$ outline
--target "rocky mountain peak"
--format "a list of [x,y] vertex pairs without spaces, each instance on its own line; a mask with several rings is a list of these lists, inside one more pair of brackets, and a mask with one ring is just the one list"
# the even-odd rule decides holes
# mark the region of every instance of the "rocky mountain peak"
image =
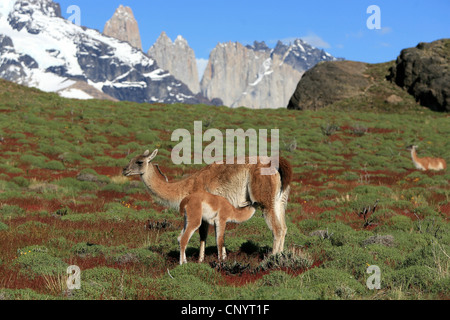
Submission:
[[47,16],[52,17],[62,17],[61,13],[61,9],[59,4],[54,2],[51,0],[2,0],[2,2],[5,2],[5,7],[13,3],[14,11],[18,12],[22,14],[28,14],[30,15],[36,12],[39,12]]
[[174,45],[178,46],[187,47],[188,47],[188,43],[186,39],[185,39],[180,35],[178,35],[174,42]]
[[210,99],[219,98],[229,107],[235,107],[244,106],[257,109],[262,108],[282,108],[286,106],[295,89],[297,84],[303,73],[321,61],[337,60],[322,50],[313,47],[302,40],[297,39],[288,44],[279,41],[274,49],[269,48],[265,42],[256,41],[251,45],[244,46],[238,42],[219,43],[210,54],[210,58],[201,82],[201,89],[203,94]]
[[0,8],[0,18],[3,16],[7,17],[8,23],[14,30],[20,31],[25,28],[30,34],[38,34],[42,28],[43,21],[47,18],[62,18],[60,5],[50,0],[2,0],[2,5]]
[[168,71],[178,79],[185,83],[194,94],[200,92],[200,88],[198,72],[196,62],[195,54],[193,50],[189,45],[186,39],[179,35],[173,42],[163,30],[154,45],[149,49],[148,54],[157,61],[158,66]]
[[121,5],[116,9],[114,14],[110,20],[106,22],[103,33],[104,34],[129,43],[134,47],[142,50],[142,45],[138,25],[131,8]]
[[253,45],[247,45],[246,47],[249,49],[256,51],[262,51],[266,52],[267,51],[271,51],[271,50],[266,44],[264,41],[258,42],[259,41],[254,41]]
[[161,45],[168,46],[172,44],[172,41],[168,36],[165,31],[162,31],[160,35],[157,40],[156,39],[155,45]]

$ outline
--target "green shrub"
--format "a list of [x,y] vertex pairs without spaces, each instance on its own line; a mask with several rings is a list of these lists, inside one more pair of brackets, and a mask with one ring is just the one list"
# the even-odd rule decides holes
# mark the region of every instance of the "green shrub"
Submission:
[[50,300],[59,299],[53,296],[44,294],[40,294],[31,289],[27,288],[25,289],[0,289],[0,298],[4,299],[5,300],[34,300],[39,301],[46,300]]
[[350,273],[357,279],[362,279],[366,273],[367,265],[376,264],[373,256],[367,249],[346,245],[342,245],[344,246],[334,247],[329,254],[331,260],[324,263],[325,268],[331,267],[336,269],[343,270]]
[[149,132],[140,132],[136,134],[136,140],[144,145],[152,144],[153,143],[160,140],[155,132],[151,131],[147,131]]
[[349,273],[335,268],[313,268],[304,273],[303,278],[304,286],[312,291],[316,292],[324,299],[337,299],[341,298],[344,299],[355,298],[365,292],[366,288]]
[[97,184],[85,181],[80,181],[74,178],[63,178],[61,179],[60,179],[55,182],[56,184],[65,188],[69,191],[75,192],[90,191],[96,190],[98,189],[98,185]]
[[19,186],[22,187],[28,187],[30,183],[29,180],[21,176],[17,176],[12,179],[12,183],[13,182]]
[[21,155],[20,160],[21,162],[37,167],[42,168],[47,160],[49,160],[44,156],[36,156],[28,154],[26,154],[22,156]]
[[134,294],[129,288],[128,286],[123,286],[124,275],[122,270],[106,267],[97,267],[92,269],[82,270],[81,275],[81,289],[73,291],[74,298],[79,300],[84,299],[92,300],[103,299],[112,300],[133,298]]
[[268,274],[264,275],[260,281],[259,279],[259,284],[262,286],[267,286],[271,287],[280,286],[282,285],[287,286],[289,282],[293,281],[293,276],[290,275],[285,272],[280,270],[275,270],[277,271],[273,271]]
[[25,210],[20,207],[16,205],[9,205],[5,204],[0,207],[0,216],[4,219],[17,217],[24,216],[25,214]]
[[390,228],[394,230],[409,231],[413,228],[413,223],[411,219],[409,217],[401,215],[395,215],[397,216],[393,216],[390,220]]
[[38,275],[52,275],[63,274],[66,272],[68,265],[60,259],[56,258],[45,252],[29,250],[25,248],[22,252],[13,263],[12,265],[20,267],[20,272],[26,275],[30,278],[33,278]]
[[65,170],[65,166],[59,161],[53,160],[47,162],[42,165],[42,168],[52,170]]
[[19,235],[20,234],[26,234],[33,230],[35,230],[38,232],[44,232],[44,230],[48,228],[48,225],[44,223],[37,221],[28,221],[24,223],[17,226],[16,229]]
[[220,274],[206,264],[188,263],[176,267],[170,271],[170,276],[167,274],[157,281],[162,295],[170,299],[181,300],[201,300],[213,298],[212,294],[213,290],[221,280],[222,278]]
[[321,191],[318,195],[318,197],[331,197],[333,198],[341,196],[339,195],[341,194],[337,191],[333,189],[328,189]]
[[287,268],[295,270],[304,269],[311,267],[314,261],[306,254],[295,254],[289,251],[278,253],[279,254],[270,255],[264,259],[261,263],[258,268],[265,271],[265,270],[276,269]]
[[127,250],[124,252],[118,253],[112,256],[113,260],[120,263],[138,262],[143,264],[149,267],[156,268],[160,267],[164,264],[164,260],[161,255],[158,254],[147,249],[138,248],[136,249]]
[[100,245],[85,243],[78,243],[71,247],[71,252],[79,256],[90,256],[95,257],[100,255],[104,255],[107,250],[104,246]]
[[7,225],[4,223],[0,221],[0,231],[5,231],[9,229],[8,225]]
[[409,288],[413,287],[413,288],[421,290],[423,292],[429,292],[432,287],[437,280],[437,274],[432,270],[424,266],[417,265],[419,266],[411,266],[406,268],[402,268],[386,275],[385,274],[387,284],[391,283],[393,287]]
[[321,201],[318,205],[320,207],[327,208],[331,207],[335,207],[336,206],[336,202],[332,200],[325,200]]
[[359,180],[360,177],[359,174],[352,172],[348,172],[348,171],[338,176],[336,176],[336,179],[340,180],[351,181],[355,181]]

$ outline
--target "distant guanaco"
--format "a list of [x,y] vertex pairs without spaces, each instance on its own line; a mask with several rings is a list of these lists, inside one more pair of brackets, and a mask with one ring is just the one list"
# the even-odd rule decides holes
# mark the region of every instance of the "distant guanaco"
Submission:
[[[187,262],[185,251],[188,243],[192,235],[201,225],[203,220],[207,223],[215,226],[216,241],[218,253],[218,260],[222,261],[226,259],[226,253],[224,245],[224,235],[227,222],[231,222],[240,223],[249,220],[254,214],[256,210],[256,205],[252,206],[250,201],[241,204],[239,208],[235,208],[226,198],[208,193],[210,192],[201,191],[189,195],[182,200],[180,204],[180,213],[184,215],[185,219],[184,227],[178,239],[180,247],[180,265]],[[199,262],[203,261],[204,248],[205,244],[201,239],[200,255]]]
[[436,170],[434,171],[444,170],[448,167],[445,160],[441,158],[432,158],[428,157],[420,158],[417,155],[417,151],[416,153],[417,146],[413,145],[407,147],[407,150],[412,152],[411,153],[412,160],[416,168],[424,171],[429,170]]

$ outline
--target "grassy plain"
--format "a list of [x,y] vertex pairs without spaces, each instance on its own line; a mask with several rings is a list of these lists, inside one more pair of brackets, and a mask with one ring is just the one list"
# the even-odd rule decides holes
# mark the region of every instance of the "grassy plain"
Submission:
[[[406,92],[381,82],[359,97],[340,102],[320,111],[254,110],[221,107],[181,105],[153,105],[122,102],[70,100],[0,80],[0,299],[349,299],[448,299],[450,295],[450,172],[422,172],[415,170],[405,147],[413,143],[419,145],[419,156],[439,156],[450,162],[450,117],[446,114],[434,113],[417,105]],[[131,157],[146,150],[158,148],[160,152],[155,160],[171,182],[197,170],[200,165],[173,165],[170,158],[171,149],[178,143],[170,141],[174,129],[187,128],[192,134],[194,121],[203,121],[204,129],[280,129],[281,154],[293,164],[294,176],[286,217],[288,228],[284,255],[270,256],[272,236],[260,211],[247,223],[228,226],[225,238],[229,261],[218,267],[214,236],[208,238],[206,262],[197,264],[199,241],[198,233],[191,239],[187,253],[190,263],[179,267],[177,238],[184,221],[177,211],[167,209],[154,202],[139,180],[121,177],[121,169]],[[66,269],[71,264],[81,268],[81,290],[66,290]],[[381,271],[381,290],[369,290],[366,285],[368,265],[378,265]],[[384,98],[387,92],[403,98],[398,105],[388,104]],[[376,65],[368,71],[374,75],[385,70],[386,65]]]

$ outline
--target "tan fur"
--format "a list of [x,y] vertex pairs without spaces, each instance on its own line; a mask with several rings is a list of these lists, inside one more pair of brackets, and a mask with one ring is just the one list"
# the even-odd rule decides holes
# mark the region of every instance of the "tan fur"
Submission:
[[[180,264],[187,263],[185,252],[188,243],[193,233],[202,226],[202,221],[215,226],[216,240],[219,261],[226,259],[226,252],[224,246],[224,233],[228,222],[240,223],[249,220],[254,214],[256,209],[247,202],[245,207],[235,208],[224,197],[213,195],[207,192],[198,192],[187,196],[181,201],[180,208],[180,213],[184,215],[185,219],[185,225],[178,239],[180,246]],[[204,249],[205,244],[202,240],[201,245],[199,262],[203,262],[202,249]]]
[[436,170],[434,171],[446,170],[447,166],[446,162],[444,159],[440,158],[436,158],[426,157],[420,158],[417,156],[417,152],[416,150],[417,146],[409,146],[407,149],[411,151],[411,154],[412,160],[416,168],[422,170],[426,171],[427,170]]
[[[175,182],[167,182],[157,171],[151,162],[156,156],[158,149],[150,155],[149,151],[132,159],[123,170],[124,176],[139,175],[150,192],[158,200],[164,204],[178,209],[182,200],[189,195],[198,192],[205,191],[215,195],[219,195],[225,198],[235,207],[247,201],[260,204],[264,213],[265,220],[272,232],[274,238],[273,245],[273,253],[283,252],[285,235],[287,230],[285,222],[285,210],[287,203],[292,175],[292,168],[287,160],[280,158],[280,167],[271,175],[261,175],[261,168],[269,168],[270,164],[263,164],[259,158],[256,164],[251,164],[247,158],[245,164],[220,164],[214,163],[203,168],[186,178]],[[201,238],[206,237],[208,230],[208,224],[201,225],[200,230]]]

